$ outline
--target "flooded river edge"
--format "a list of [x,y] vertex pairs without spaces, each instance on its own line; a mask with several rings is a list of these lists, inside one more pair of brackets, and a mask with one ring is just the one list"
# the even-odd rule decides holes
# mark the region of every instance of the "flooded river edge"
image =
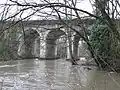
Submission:
[[19,60],[13,61],[15,60],[7,61],[1,61],[0,64],[0,90],[120,90],[120,74],[103,71],[97,69],[96,66],[86,66],[80,65],[72,66],[70,62],[63,59],[53,60],[47,60],[28,59],[24,60]]

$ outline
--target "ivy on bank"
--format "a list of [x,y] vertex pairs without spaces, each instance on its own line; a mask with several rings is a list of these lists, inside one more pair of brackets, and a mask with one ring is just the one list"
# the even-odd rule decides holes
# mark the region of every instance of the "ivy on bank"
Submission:
[[[110,65],[110,66],[115,68],[117,66],[116,61],[117,60],[120,58],[120,43],[118,39],[117,40],[111,31],[110,33],[109,27],[103,22],[99,20],[98,19],[94,25],[93,25],[91,29],[90,42],[94,49],[96,54],[103,59],[101,60],[98,59],[98,60],[103,68],[109,67],[107,66]],[[103,60],[105,61],[102,61]]]

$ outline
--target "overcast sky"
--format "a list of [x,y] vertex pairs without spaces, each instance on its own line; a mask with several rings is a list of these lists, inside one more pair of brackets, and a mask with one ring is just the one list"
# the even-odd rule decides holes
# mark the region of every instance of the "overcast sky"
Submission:
[[[90,12],[91,14],[93,10],[89,1],[90,0],[78,0],[81,1],[77,6],[79,8]],[[41,1],[39,0],[27,0],[24,1],[30,2],[35,2],[39,3]],[[7,3],[5,2],[10,0],[8,0],[0,0],[0,4],[2,4]],[[10,12],[10,13],[14,13],[16,11],[12,9]],[[28,15],[26,14],[30,12],[26,12],[25,14],[24,12],[24,16]],[[23,1],[25,0],[18,0],[19,1]],[[50,1],[54,1],[56,0],[52,0]],[[33,17],[33,19],[35,18],[37,17]],[[61,1],[63,0],[58,0]]]
[[[89,0],[81,0],[81,2],[78,7],[80,7],[80,8],[91,12],[92,10],[92,8],[90,4]],[[41,0],[27,0],[25,1],[32,2],[39,2]],[[10,1],[8,0],[0,0],[0,4],[4,4],[6,1]],[[22,0],[17,0],[20,1],[24,1]]]

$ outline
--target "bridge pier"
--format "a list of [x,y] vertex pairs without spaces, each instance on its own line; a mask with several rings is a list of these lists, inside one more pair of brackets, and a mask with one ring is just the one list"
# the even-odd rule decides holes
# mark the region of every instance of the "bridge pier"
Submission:
[[33,52],[35,53],[33,53],[35,57],[40,57],[40,38],[39,37],[35,39],[34,47],[34,51]]
[[73,48],[73,55],[75,60],[79,59],[78,52],[79,47],[78,49],[78,47],[80,39],[80,35],[76,34],[74,37]]

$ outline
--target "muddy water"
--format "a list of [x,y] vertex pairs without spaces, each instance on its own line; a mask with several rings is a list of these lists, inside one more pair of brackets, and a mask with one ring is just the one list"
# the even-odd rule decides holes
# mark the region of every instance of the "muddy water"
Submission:
[[100,71],[95,68],[97,67],[89,67],[93,70],[87,70],[89,69],[85,68],[89,66],[79,66],[81,65],[75,66],[71,66],[70,62],[68,62],[64,60],[49,61],[39,60],[17,60],[19,61],[14,61],[0,62],[0,90],[120,90],[120,75],[118,74]]

